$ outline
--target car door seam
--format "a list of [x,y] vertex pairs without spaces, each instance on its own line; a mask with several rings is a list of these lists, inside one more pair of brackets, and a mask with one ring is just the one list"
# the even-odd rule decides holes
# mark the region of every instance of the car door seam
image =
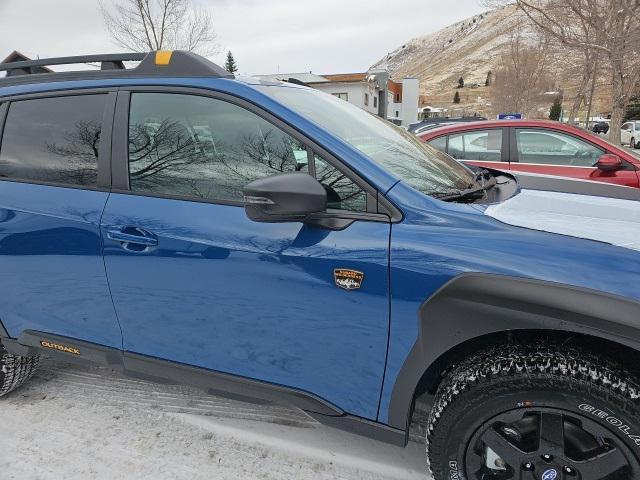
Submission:
[[101,213],[99,221],[99,228],[101,251],[102,264],[104,269],[105,279],[115,317],[121,336],[121,350],[124,351],[124,336],[122,327],[115,304],[110,283],[108,272],[106,265],[105,250],[105,244],[103,232],[103,225],[106,227],[103,223],[104,214],[110,200],[111,192],[109,192]]
[[380,388],[380,392],[377,411],[376,418],[379,422],[380,414],[380,409],[382,404],[382,400],[387,374],[387,368],[391,338],[392,300],[391,267],[391,247],[393,224],[391,221],[389,224],[389,229],[387,249],[387,307],[388,311],[387,322],[388,329],[387,334],[387,344],[385,358],[382,375],[382,380]]

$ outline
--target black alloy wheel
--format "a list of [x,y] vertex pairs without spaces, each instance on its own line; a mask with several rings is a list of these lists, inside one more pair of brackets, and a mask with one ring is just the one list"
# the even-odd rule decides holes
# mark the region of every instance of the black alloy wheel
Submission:
[[551,480],[562,479],[591,480],[630,479],[630,472],[640,471],[638,461],[628,447],[616,439],[615,434],[587,417],[552,409],[515,409],[496,416],[474,434],[466,450],[465,469],[469,479],[488,480]]

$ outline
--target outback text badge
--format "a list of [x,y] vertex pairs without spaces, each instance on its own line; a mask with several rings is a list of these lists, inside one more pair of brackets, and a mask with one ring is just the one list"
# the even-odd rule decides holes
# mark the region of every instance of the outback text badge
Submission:
[[364,277],[364,273],[357,271],[349,269],[334,269],[334,276],[335,282],[337,286],[346,290],[355,290],[360,288],[362,284]]

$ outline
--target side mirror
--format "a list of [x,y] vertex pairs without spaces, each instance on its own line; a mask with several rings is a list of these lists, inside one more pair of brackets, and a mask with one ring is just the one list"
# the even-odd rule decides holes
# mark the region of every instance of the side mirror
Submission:
[[245,213],[252,221],[273,223],[280,222],[296,222],[303,221],[310,215],[325,212],[327,207],[327,194],[325,188],[313,177],[305,173],[287,173],[259,179],[245,186],[243,190]]
[[619,170],[623,167],[622,161],[617,155],[611,154],[603,154],[598,160],[596,167],[600,170],[606,172],[611,172]]

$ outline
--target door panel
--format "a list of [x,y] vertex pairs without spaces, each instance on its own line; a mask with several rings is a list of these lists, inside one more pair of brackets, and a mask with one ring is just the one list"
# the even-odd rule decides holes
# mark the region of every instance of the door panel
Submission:
[[633,170],[621,170],[613,172],[604,172],[594,168],[588,168],[550,165],[536,165],[511,162],[511,170],[516,171],[535,173],[548,175],[561,176],[601,182],[605,182],[620,185],[631,187],[639,187],[639,182],[637,172]]
[[[287,386],[314,393],[353,414],[372,419],[376,417],[386,354],[389,320],[388,287],[388,255],[390,224],[358,221],[343,231],[330,231],[297,223],[261,224],[249,221],[241,207],[112,193],[104,213],[105,261],[114,301],[123,332],[125,350]],[[365,273],[361,289],[349,291],[337,287],[333,278],[336,267],[353,269]],[[121,237],[108,232],[123,232],[141,238]]]
[[105,274],[100,233],[100,218],[109,194],[97,190],[98,186],[107,187],[109,175],[110,141],[100,141],[101,137],[110,140],[111,108],[115,96],[104,91],[77,91],[12,101],[7,110],[0,150],[0,231],[0,290],[2,297],[0,304],[0,317],[12,337],[17,337],[27,328],[119,348],[123,347],[121,333],[115,314]]
[[0,181],[0,263],[2,271],[0,278],[1,303],[0,316],[10,335],[15,338],[24,330],[32,329],[84,340],[120,349],[122,340],[106,280],[101,251],[99,219],[109,194],[104,192]]
[[624,144],[629,144],[632,137],[632,133],[631,131],[632,127],[632,123],[624,123],[621,129],[621,143]]

